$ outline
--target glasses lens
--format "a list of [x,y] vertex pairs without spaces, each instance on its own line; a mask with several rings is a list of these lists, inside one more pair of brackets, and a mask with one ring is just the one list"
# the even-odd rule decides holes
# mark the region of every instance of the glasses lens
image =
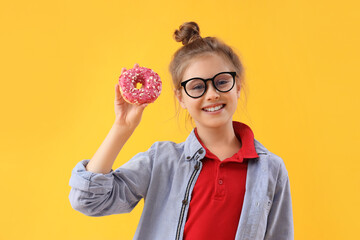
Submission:
[[188,82],[187,81],[186,88],[186,92],[192,97],[198,97],[202,95],[203,94],[205,90],[205,86],[204,81],[203,81],[200,79],[194,79]]
[[214,80],[215,87],[220,91],[225,92],[231,90],[231,87],[232,89],[234,83],[234,79],[232,75],[228,73],[224,73],[217,75],[215,79]]

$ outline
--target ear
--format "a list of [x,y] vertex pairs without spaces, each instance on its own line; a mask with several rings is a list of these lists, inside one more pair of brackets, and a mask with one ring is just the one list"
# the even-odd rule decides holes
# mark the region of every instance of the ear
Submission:
[[180,106],[184,109],[186,109],[186,106],[183,100],[181,89],[179,89],[181,90],[177,89],[173,91],[175,92],[174,93],[176,97],[179,102]]
[[237,80],[236,83],[236,90],[238,100],[240,97],[240,92],[241,88],[240,84],[240,80]]

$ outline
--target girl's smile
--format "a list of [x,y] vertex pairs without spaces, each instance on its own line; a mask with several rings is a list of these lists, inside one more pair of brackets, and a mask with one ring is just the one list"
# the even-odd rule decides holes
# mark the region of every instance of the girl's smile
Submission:
[[215,104],[213,105],[207,106],[202,108],[203,111],[211,113],[217,113],[222,110],[225,106],[225,104]]

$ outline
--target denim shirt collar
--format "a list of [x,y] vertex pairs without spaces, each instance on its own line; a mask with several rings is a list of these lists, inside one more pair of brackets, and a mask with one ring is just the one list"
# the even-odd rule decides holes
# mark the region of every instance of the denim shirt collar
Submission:
[[205,154],[206,154],[205,150],[202,146],[200,142],[198,140],[194,132],[194,129],[193,129],[187,138],[185,142],[184,150],[185,158],[186,161],[194,160],[199,161],[204,158]]
[[269,150],[262,145],[258,140],[254,139],[255,151],[256,149],[257,154],[263,154],[267,155],[269,152]]

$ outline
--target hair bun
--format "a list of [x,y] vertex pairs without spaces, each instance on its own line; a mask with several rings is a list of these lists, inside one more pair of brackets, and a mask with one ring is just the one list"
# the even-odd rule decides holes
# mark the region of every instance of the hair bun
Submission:
[[175,40],[178,42],[182,42],[183,45],[186,45],[198,39],[202,39],[200,35],[200,32],[198,24],[194,22],[184,22],[179,28],[179,30],[175,30],[174,35]]

